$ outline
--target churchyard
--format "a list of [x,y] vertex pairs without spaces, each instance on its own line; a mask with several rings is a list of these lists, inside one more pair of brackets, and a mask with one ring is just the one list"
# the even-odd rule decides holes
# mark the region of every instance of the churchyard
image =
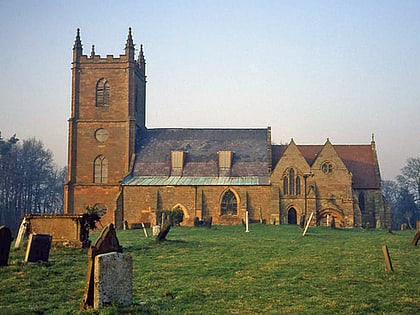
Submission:
[[[12,244],[7,266],[0,267],[0,314],[418,314],[420,307],[420,248],[411,245],[415,231],[397,231],[349,229],[332,229],[324,227],[310,227],[304,238],[300,227],[283,225],[279,226],[252,224],[246,234],[244,226],[213,226],[209,229],[190,227],[172,227],[164,242],[156,243],[154,237],[146,238],[142,230],[117,231],[117,237],[125,252],[132,256],[132,305],[128,307],[111,305],[98,310],[79,311],[85,289],[88,264],[87,249],[69,248],[53,244],[50,251],[48,262],[24,263],[26,244],[17,249]],[[382,247],[387,244],[394,272],[385,271],[386,266]],[[97,237],[97,233],[90,236],[93,241]]]

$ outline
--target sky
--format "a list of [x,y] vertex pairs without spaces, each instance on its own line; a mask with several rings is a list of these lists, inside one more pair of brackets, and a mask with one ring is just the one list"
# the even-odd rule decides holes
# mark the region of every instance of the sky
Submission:
[[137,49],[143,44],[147,65],[147,127],[244,128],[272,128],[272,143],[288,144],[292,137],[297,144],[324,144],[328,137],[333,144],[369,144],[374,133],[382,179],[394,179],[409,157],[420,157],[420,0],[370,1],[275,1],[261,0],[107,1],[58,1],[0,0],[0,26],[3,31],[0,43],[0,130],[4,139],[16,134],[19,139],[36,138],[52,151],[58,167],[67,164],[67,138],[71,99],[71,72],[72,50],[77,28],[80,28],[84,54],[90,55],[91,45],[100,56],[123,54],[129,26]]

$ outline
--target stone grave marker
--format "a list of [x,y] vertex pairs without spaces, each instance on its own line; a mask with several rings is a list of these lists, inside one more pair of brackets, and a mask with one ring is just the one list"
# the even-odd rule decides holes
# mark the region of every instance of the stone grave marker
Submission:
[[0,266],[6,266],[8,265],[8,261],[10,250],[10,246],[13,239],[12,236],[11,232],[9,228],[5,226],[0,226]]
[[411,244],[414,246],[417,246],[420,239],[420,231],[418,231],[415,235],[413,239]]
[[383,245],[382,248],[383,253],[385,261],[386,267],[385,271],[392,272],[394,271],[392,264],[391,258],[389,254],[389,251],[387,245]]
[[166,237],[170,230],[171,226],[170,224],[169,224],[165,226],[164,225],[162,229],[158,234],[155,239],[156,242],[158,243],[166,240]]
[[94,281],[95,261],[95,257],[98,255],[114,252],[122,253],[123,249],[122,249],[116,236],[116,232],[113,224],[111,223],[104,228],[96,240],[93,246],[88,249],[88,269],[86,282],[86,286],[84,296],[81,305],[81,310],[89,309],[94,307]]
[[25,262],[29,262],[48,261],[50,249],[51,248],[52,236],[48,234],[42,234],[30,233],[25,258]]
[[132,302],[132,257],[128,254],[126,254],[115,252],[103,254],[95,256],[94,271],[94,300],[93,304],[95,309],[112,304],[118,304],[122,306],[129,306]]
[[17,236],[15,244],[15,248],[19,248],[23,240],[25,235],[27,232],[29,224],[29,221],[26,219],[28,218],[24,218],[21,223]]

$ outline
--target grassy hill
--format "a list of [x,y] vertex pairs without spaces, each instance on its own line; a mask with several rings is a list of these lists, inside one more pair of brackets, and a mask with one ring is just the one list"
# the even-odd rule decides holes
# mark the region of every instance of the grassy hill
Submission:
[[[125,251],[133,256],[133,306],[125,309],[111,306],[99,311],[84,312],[96,314],[418,314],[420,309],[420,249],[410,245],[414,231],[400,231],[394,232],[353,229],[310,228],[304,238],[299,227],[293,226],[250,225],[250,233],[245,233],[242,226],[215,226],[210,229],[187,227],[175,227],[171,229],[166,242],[156,245],[153,238],[146,239],[141,230],[118,231],[117,236]],[[8,267],[0,267],[0,314],[78,314],[84,291],[87,266],[87,250],[58,247],[52,247],[49,263],[23,265],[25,249],[11,250]],[[385,272],[385,263],[381,248],[385,243],[388,247],[395,272],[391,273]]]

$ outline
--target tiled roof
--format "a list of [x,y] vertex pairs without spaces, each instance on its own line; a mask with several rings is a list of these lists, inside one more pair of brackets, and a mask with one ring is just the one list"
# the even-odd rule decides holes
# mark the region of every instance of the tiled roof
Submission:
[[377,189],[381,187],[380,179],[376,171],[377,167],[379,169],[375,158],[375,154],[370,145],[335,145],[334,147],[337,152],[353,176],[353,188]]
[[161,129],[150,129],[143,131],[140,135],[140,140],[137,145],[136,158],[133,170],[133,176],[170,176],[170,165],[171,151],[182,151],[186,153],[183,168],[182,176],[218,177],[218,151],[233,151],[233,156],[230,177],[245,177],[254,176],[265,177],[269,176],[269,154],[267,138],[268,134],[267,129],[195,129],[173,128],[163,128]]
[[[377,164],[376,166],[375,154],[370,144],[368,145],[332,145],[348,169],[352,173],[353,179],[353,188],[358,189],[376,189],[380,188],[379,178],[376,173]],[[309,165],[312,165],[317,156],[322,149],[324,145],[297,145],[299,150]],[[274,145],[272,149],[273,155],[273,168],[277,164],[287,147],[287,145]]]

